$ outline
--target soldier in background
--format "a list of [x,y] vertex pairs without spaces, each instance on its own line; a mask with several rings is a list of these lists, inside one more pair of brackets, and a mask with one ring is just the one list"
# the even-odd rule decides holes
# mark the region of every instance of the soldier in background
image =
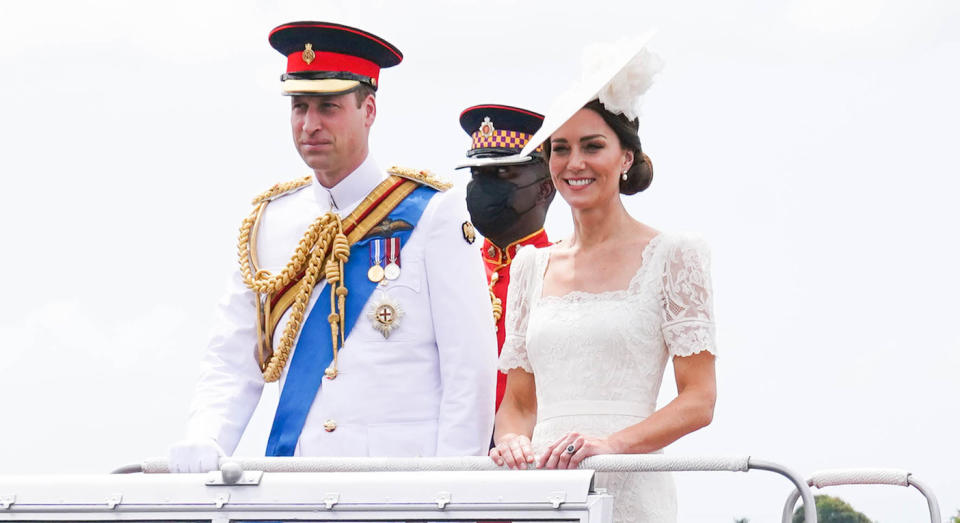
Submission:
[[[547,210],[556,192],[540,148],[529,156],[501,162],[501,158],[518,154],[543,123],[543,115],[522,108],[493,104],[472,106],[463,111],[460,117],[460,125],[473,141],[466,154],[468,159],[458,167],[470,168],[472,178],[467,187],[467,206],[472,223],[484,238],[481,253],[485,264],[493,315],[497,325],[498,354],[504,343],[504,316],[511,263],[518,249],[527,245],[538,247],[550,245],[544,226]],[[496,408],[498,408],[505,392],[506,375],[498,371]],[[472,240],[472,229],[468,222],[465,226],[465,237]]]

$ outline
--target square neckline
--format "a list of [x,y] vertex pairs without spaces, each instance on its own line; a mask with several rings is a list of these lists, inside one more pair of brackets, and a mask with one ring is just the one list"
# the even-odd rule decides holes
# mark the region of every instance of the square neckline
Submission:
[[641,251],[641,262],[625,288],[596,292],[581,290],[573,290],[561,295],[543,295],[543,284],[546,272],[550,264],[551,251],[559,242],[553,244],[546,248],[541,256],[545,257],[542,268],[538,269],[539,283],[539,288],[536,294],[538,301],[566,301],[581,298],[599,299],[622,296],[632,289],[645,269],[649,264],[649,259],[654,248],[660,244],[664,233],[658,231],[648,242]]

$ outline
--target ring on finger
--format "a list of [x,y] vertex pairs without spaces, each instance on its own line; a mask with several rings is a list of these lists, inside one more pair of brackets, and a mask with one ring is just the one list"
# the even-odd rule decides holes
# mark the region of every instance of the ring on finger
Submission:
[[577,447],[573,444],[571,444],[566,447],[565,452],[566,453],[571,455],[576,453]]

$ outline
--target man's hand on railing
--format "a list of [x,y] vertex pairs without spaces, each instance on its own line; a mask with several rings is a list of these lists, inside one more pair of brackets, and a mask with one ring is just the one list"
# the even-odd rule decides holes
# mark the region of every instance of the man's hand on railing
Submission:
[[225,454],[218,444],[213,440],[208,438],[183,439],[170,447],[169,454],[169,471],[177,473],[198,473],[219,470],[219,458]]

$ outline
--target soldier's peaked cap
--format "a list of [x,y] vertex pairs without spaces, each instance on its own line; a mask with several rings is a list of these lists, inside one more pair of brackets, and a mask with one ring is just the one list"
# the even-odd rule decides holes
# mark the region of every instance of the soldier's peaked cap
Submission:
[[483,104],[467,108],[460,115],[461,128],[472,138],[471,148],[467,153],[467,157],[484,157],[510,155],[518,153],[543,124],[544,116],[538,113],[517,107],[495,104]]
[[352,91],[362,83],[376,89],[379,85],[379,74],[381,69],[399,64],[403,58],[402,53],[394,46],[380,37],[359,29],[335,23],[312,21],[284,23],[271,31],[269,37],[271,46],[288,58],[286,72],[281,78],[283,94],[340,94]]

